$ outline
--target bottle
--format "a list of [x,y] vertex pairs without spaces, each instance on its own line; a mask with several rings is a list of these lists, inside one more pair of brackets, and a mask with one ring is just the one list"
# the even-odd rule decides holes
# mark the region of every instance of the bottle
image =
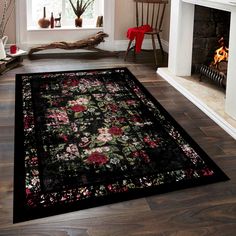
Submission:
[[53,28],[54,28],[54,22],[53,11],[51,14],[50,23],[50,27]]
[[41,28],[48,28],[50,24],[50,23],[49,19],[46,19],[46,7],[44,7],[43,10],[43,18],[39,19],[38,23]]

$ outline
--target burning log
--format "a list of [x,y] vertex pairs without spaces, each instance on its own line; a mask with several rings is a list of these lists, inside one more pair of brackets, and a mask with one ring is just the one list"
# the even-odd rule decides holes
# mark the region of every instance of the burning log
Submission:
[[220,62],[219,62],[217,67],[218,67],[219,72],[221,72],[225,74],[226,76],[227,74],[228,61],[222,61]]
[[214,59],[210,65],[208,65],[210,66],[201,64],[199,65],[195,65],[194,69],[196,73],[200,73],[200,81],[201,81],[203,76],[204,76],[210,79],[220,86],[225,89],[226,87],[227,76],[228,58],[228,48],[225,46],[225,42],[223,38],[221,38],[218,42],[220,43],[220,47],[215,51]]
[[225,44],[224,38],[223,37],[218,41],[220,45],[220,48],[219,48],[215,51],[214,60],[211,64],[210,67],[214,68],[226,74],[227,74],[228,55],[228,49]]

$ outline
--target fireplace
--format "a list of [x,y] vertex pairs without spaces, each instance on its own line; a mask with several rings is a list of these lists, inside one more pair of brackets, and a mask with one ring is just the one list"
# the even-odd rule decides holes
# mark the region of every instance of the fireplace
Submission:
[[192,73],[199,74],[201,80],[205,79],[211,80],[217,85],[225,89],[226,88],[228,61],[229,30],[230,22],[230,14],[229,12],[207,7],[195,5],[194,20],[193,42],[192,63]]
[[171,18],[170,29],[169,52],[168,68],[158,68],[157,73],[160,75],[170,83],[196,105],[201,109],[211,118],[235,138],[236,138],[236,125],[235,127],[231,125],[223,118],[213,110],[200,101],[197,96],[193,96],[177,82],[176,78],[180,77],[191,76],[192,74],[192,65],[193,59],[192,55],[193,51],[194,16],[196,6],[200,6],[223,11],[228,12],[230,20],[230,25],[228,25],[229,31],[228,46],[229,54],[227,68],[227,74],[226,89],[224,99],[224,108],[225,112],[232,120],[236,121],[236,67],[236,0],[227,1],[229,0],[171,0]]

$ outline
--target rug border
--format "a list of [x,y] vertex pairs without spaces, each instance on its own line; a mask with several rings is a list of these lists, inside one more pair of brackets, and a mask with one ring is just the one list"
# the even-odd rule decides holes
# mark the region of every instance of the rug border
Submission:
[[[13,208],[13,223],[17,223],[25,221],[48,217],[49,216],[55,216],[59,214],[63,214],[89,208],[135,199],[146,197],[156,194],[160,194],[193,187],[206,185],[212,183],[229,180],[229,178],[199,145],[158,101],[147,89],[132,73],[127,67],[115,67],[111,68],[90,69],[80,70],[74,70],[62,71],[46,72],[28,73],[16,74],[15,99],[15,136],[14,159],[14,185]],[[107,70],[123,70],[130,75],[129,76],[140,88],[148,97],[174,124],[183,137],[188,140],[188,143],[196,150],[197,150],[203,159],[215,172],[217,176],[201,178],[191,183],[186,180],[173,184],[165,184],[165,186],[156,186],[152,188],[140,190],[133,190],[127,193],[117,194],[108,199],[107,196],[94,199],[85,200],[79,204],[77,202],[68,204],[67,206],[59,205],[56,210],[55,207],[43,208],[39,208],[27,211],[22,203],[25,197],[25,192],[21,190],[25,188],[24,177],[25,172],[24,169],[24,161],[23,138],[19,139],[19,135],[22,135],[23,123],[22,90],[22,77],[32,75],[41,75],[47,73],[53,74],[62,73],[88,72],[97,71],[105,71]]]

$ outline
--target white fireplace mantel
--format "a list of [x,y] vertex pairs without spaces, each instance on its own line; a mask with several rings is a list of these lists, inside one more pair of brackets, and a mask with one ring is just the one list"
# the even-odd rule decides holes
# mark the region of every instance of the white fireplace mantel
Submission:
[[[227,85],[225,103],[225,112],[234,119],[236,120],[236,42],[236,0],[171,0],[171,15],[169,47],[168,78],[170,75],[177,76],[191,76],[192,60],[193,35],[194,21],[194,11],[195,5],[198,5],[217,9],[227,11],[231,13],[231,21],[230,26],[225,26],[230,28],[229,51],[228,67],[227,78]],[[157,72],[164,77],[164,75],[160,67]]]
[[184,2],[197,5],[213,8],[226,11],[231,11],[232,9],[232,8],[236,7],[236,0],[181,0]]

